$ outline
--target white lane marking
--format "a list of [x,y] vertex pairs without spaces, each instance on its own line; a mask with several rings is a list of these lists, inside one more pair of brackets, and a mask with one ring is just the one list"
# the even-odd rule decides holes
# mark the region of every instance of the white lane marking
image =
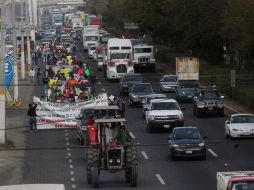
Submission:
[[70,169],[73,169],[73,165],[69,165]]
[[224,105],[231,110],[236,113],[240,113],[240,112],[230,106],[226,104]]
[[71,144],[68,142],[66,142],[66,145],[69,146]]
[[99,82],[98,81],[98,85],[101,85],[103,83]]
[[74,175],[74,171],[70,171],[70,175]]
[[70,151],[70,148],[66,148],[67,151]]
[[65,136],[68,136],[70,134],[66,133]]
[[223,165],[227,166],[229,164],[226,163]]
[[129,133],[133,140],[134,138],[135,140],[135,137],[133,133],[131,132],[129,132]]
[[145,151],[141,151],[141,153],[146,160],[150,159],[149,158],[146,153]]
[[212,149],[208,149],[208,150],[214,157],[218,157],[218,156]]
[[71,181],[75,181],[75,178],[71,178]]
[[71,153],[66,154],[69,156],[67,157],[71,157]]
[[66,137],[66,141],[69,141],[69,139],[70,138]]
[[135,144],[139,145],[141,143],[138,142]]
[[68,132],[67,128],[66,130],[65,128],[65,132]]
[[72,188],[75,189],[76,187],[76,185],[74,184],[72,184]]
[[160,174],[156,174],[157,179],[158,179],[161,184],[162,185],[166,185],[165,181],[163,179]]
[[69,159],[69,162],[72,163],[72,159]]

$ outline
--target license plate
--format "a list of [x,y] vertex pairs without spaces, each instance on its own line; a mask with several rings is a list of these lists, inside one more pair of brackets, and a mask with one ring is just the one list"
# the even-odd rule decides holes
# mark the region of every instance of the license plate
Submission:
[[188,150],[187,149],[186,154],[192,154],[192,151]]
[[188,98],[192,98],[192,95],[188,95]]
[[213,107],[208,107],[208,110],[213,110]]
[[170,128],[170,125],[164,125],[164,128]]

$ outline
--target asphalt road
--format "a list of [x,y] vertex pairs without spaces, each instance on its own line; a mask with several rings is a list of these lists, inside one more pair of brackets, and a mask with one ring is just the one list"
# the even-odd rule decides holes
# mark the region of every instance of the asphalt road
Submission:
[[[135,142],[138,146],[139,170],[138,188],[130,188],[125,182],[123,173],[112,173],[102,172],[100,176],[100,189],[136,189],[199,190],[216,190],[216,172],[220,171],[241,170],[254,170],[254,141],[248,140],[231,141],[224,138],[224,125],[226,118],[213,117],[197,118],[193,115],[191,103],[187,103],[180,106],[187,108],[184,110],[185,126],[197,126],[203,135],[208,137],[206,141],[207,147],[207,160],[203,161],[197,160],[188,160],[170,161],[168,155],[167,139],[169,134],[163,131],[151,134],[147,133],[145,127],[146,127],[145,120],[142,119],[142,109],[137,107],[131,108],[127,105],[126,112],[127,126],[129,130],[135,138]],[[30,149],[25,152],[25,164],[23,178],[23,183],[61,183],[65,184],[67,190],[76,189],[93,189],[86,183],[84,152],[83,148],[71,148],[79,145],[76,139],[75,130],[65,129],[67,130],[50,130],[40,131],[36,134],[27,134],[26,139],[26,147]],[[87,54],[80,49],[79,57],[84,61],[88,61],[89,64],[96,72],[98,80],[96,88],[99,89],[103,87],[109,92],[118,96],[119,82],[110,82],[104,79],[101,71],[97,72],[95,64],[92,60],[87,60]],[[144,81],[153,83],[157,83],[162,75],[158,73],[142,73]],[[174,92],[167,95],[174,99]],[[158,85],[154,84],[155,89],[158,89]],[[238,144],[238,148],[234,147]]]

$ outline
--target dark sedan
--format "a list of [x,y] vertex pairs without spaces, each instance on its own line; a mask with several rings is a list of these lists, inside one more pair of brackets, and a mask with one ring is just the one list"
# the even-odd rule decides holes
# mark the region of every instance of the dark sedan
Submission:
[[123,76],[120,82],[120,95],[124,96],[129,95],[129,92],[133,85],[134,84],[143,82],[142,81],[142,76],[139,74],[127,74]]
[[145,99],[147,95],[154,94],[154,91],[151,84],[149,83],[137,83],[135,84],[134,84],[130,91],[129,95],[130,99],[130,106],[135,105],[141,105],[144,100]]
[[206,148],[205,144],[204,139],[200,134],[200,133],[197,127],[178,127],[174,128],[169,138],[169,151],[170,159],[172,160],[176,160],[177,158],[181,158],[198,157],[205,161],[206,157]]

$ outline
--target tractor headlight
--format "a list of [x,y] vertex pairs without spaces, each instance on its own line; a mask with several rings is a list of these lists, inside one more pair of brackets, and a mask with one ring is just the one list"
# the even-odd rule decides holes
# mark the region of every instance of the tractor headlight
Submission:
[[119,159],[117,159],[117,163],[120,163],[122,161]]

